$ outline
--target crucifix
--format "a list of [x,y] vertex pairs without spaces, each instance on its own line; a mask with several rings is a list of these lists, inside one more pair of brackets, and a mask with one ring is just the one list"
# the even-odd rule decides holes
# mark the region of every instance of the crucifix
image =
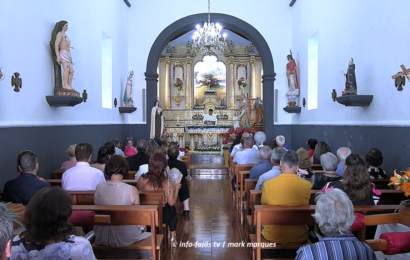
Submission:
[[392,76],[392,79],[395,79],[395,85],[398,91],[399,91],[403,90],[402,86],[405,85],[405,77],[403,76],[406,76],[410,83],[410,69],[405,69],[407,68],[403,65],[399,66],[401,67],[402,71]]

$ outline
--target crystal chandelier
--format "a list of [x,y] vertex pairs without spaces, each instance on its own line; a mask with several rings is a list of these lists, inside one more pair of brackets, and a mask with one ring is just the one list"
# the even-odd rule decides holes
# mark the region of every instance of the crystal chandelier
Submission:
[[214,24],[214,23],[210,21],[210,0],[208,0],[208,22],[205,22],[203,28],[201,28],[200,25],[195,26],[197,30],[193,36],[193,40],[192,45],[194,48],[198,48],[204,49],[209,51],[211,47],[217,50],[223,51],[226,45],[226,33],[223,34],[223,38],[221,35],[222,26],[218,23]]

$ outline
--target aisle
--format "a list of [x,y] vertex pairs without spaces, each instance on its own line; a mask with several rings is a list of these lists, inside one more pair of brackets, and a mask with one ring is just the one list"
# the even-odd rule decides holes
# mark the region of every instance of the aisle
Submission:
[[[232,259],[247,259],[244,248],[228,248],[227,243],[236,243],[244,241],[244,234],[237,216],[235,212],[231,201],[226,170],[194,170],[190,189],[191,193],[190,206],[190,218],[185,220],[183,216],[178,218],[177,233],[177,238],[180,244],[189,242],[188,246],[175,248],[171,250],[167,249],[165,259],[211,259],[215,260]],[[224,241],[226,246],[223,247]],[[200,247],[204,245],[208,247]]]

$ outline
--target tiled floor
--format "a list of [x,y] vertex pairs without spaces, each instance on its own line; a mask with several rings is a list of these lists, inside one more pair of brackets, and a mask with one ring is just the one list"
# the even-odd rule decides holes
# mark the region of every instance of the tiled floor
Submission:
[[[191,197],[190,200],[190,218],[185,220],[183,216],[178,218],[177,233],[177,238],[180,243],[191,243],[187,247],[179,246],[181,247],[171,249],[167,248],[165,259],[211,259],[215,260],[244,259],[250,259],[246,254],[245,249],[240,247],[228,248],[226,243],[239,243],[244,241],[244,232],[237,214],[234,209],[229,190],[227,170],[223,169],[216,170],[208,169],[197,170],[190,171],[193,177],[190,186]],[[222,156],[216,156],[213,158],[215,167],[219,167],[223,162]],[[200,165],[200,158],[194,158],[191,163],[195,160]],[[202,247],[197,243],[201,243],[208,247]]]

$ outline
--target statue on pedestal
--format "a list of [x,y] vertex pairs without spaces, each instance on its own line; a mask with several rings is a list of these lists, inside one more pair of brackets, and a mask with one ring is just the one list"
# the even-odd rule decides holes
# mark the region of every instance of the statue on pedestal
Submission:
[[256,124],[261,124],[261,123],[263,119],[263,103],[260,97],[258,96],[256,100],[255,99],[254,108],[256,111],[256,118],[254,122]]
[[294,60],[291,51],[289,56],[288,54],[287,56],[288,62],[286,66],[286,72],[288,83],[289,90],[286,94],[286,95],[288,99],[288,107],[296,107],[296,100],[299,95],[300,92],[298,83],[297,68],[295,60]]
[[355,72],[355,65],[353,59],[352,57],[348,64],[348,67],[347,72],[345,75],[346,79],[345,86],[345,92],[342,94],[345,95],[357,95],[357,88]]
[[132,71],[130,71],[128,76],[127,78],[127,82],[125,90],[123,100],[125,108],[126,107],[133,107],[133,101],[131,96],[132,92],[132,84],[134,72]]
[[[74,73],[73,62],[70,51],[71,47],[71,43],[66,33],[68,29],[68,21],[61,21],[56,23],[55,27],[52,33],[50,44],[53,59],[55,76],[55,80],[54,95],[60,95],[81,96],[72,86],[72,81]],[[61,64],[63,68],[63,75],[61,78]]]
[[154,103],[154,105],[151,112],[151,122],[150,135],[150,139],[159,138],[161,137],[164,127],[164,124],[163,111],[160,105],[158,100],[157,99]]

